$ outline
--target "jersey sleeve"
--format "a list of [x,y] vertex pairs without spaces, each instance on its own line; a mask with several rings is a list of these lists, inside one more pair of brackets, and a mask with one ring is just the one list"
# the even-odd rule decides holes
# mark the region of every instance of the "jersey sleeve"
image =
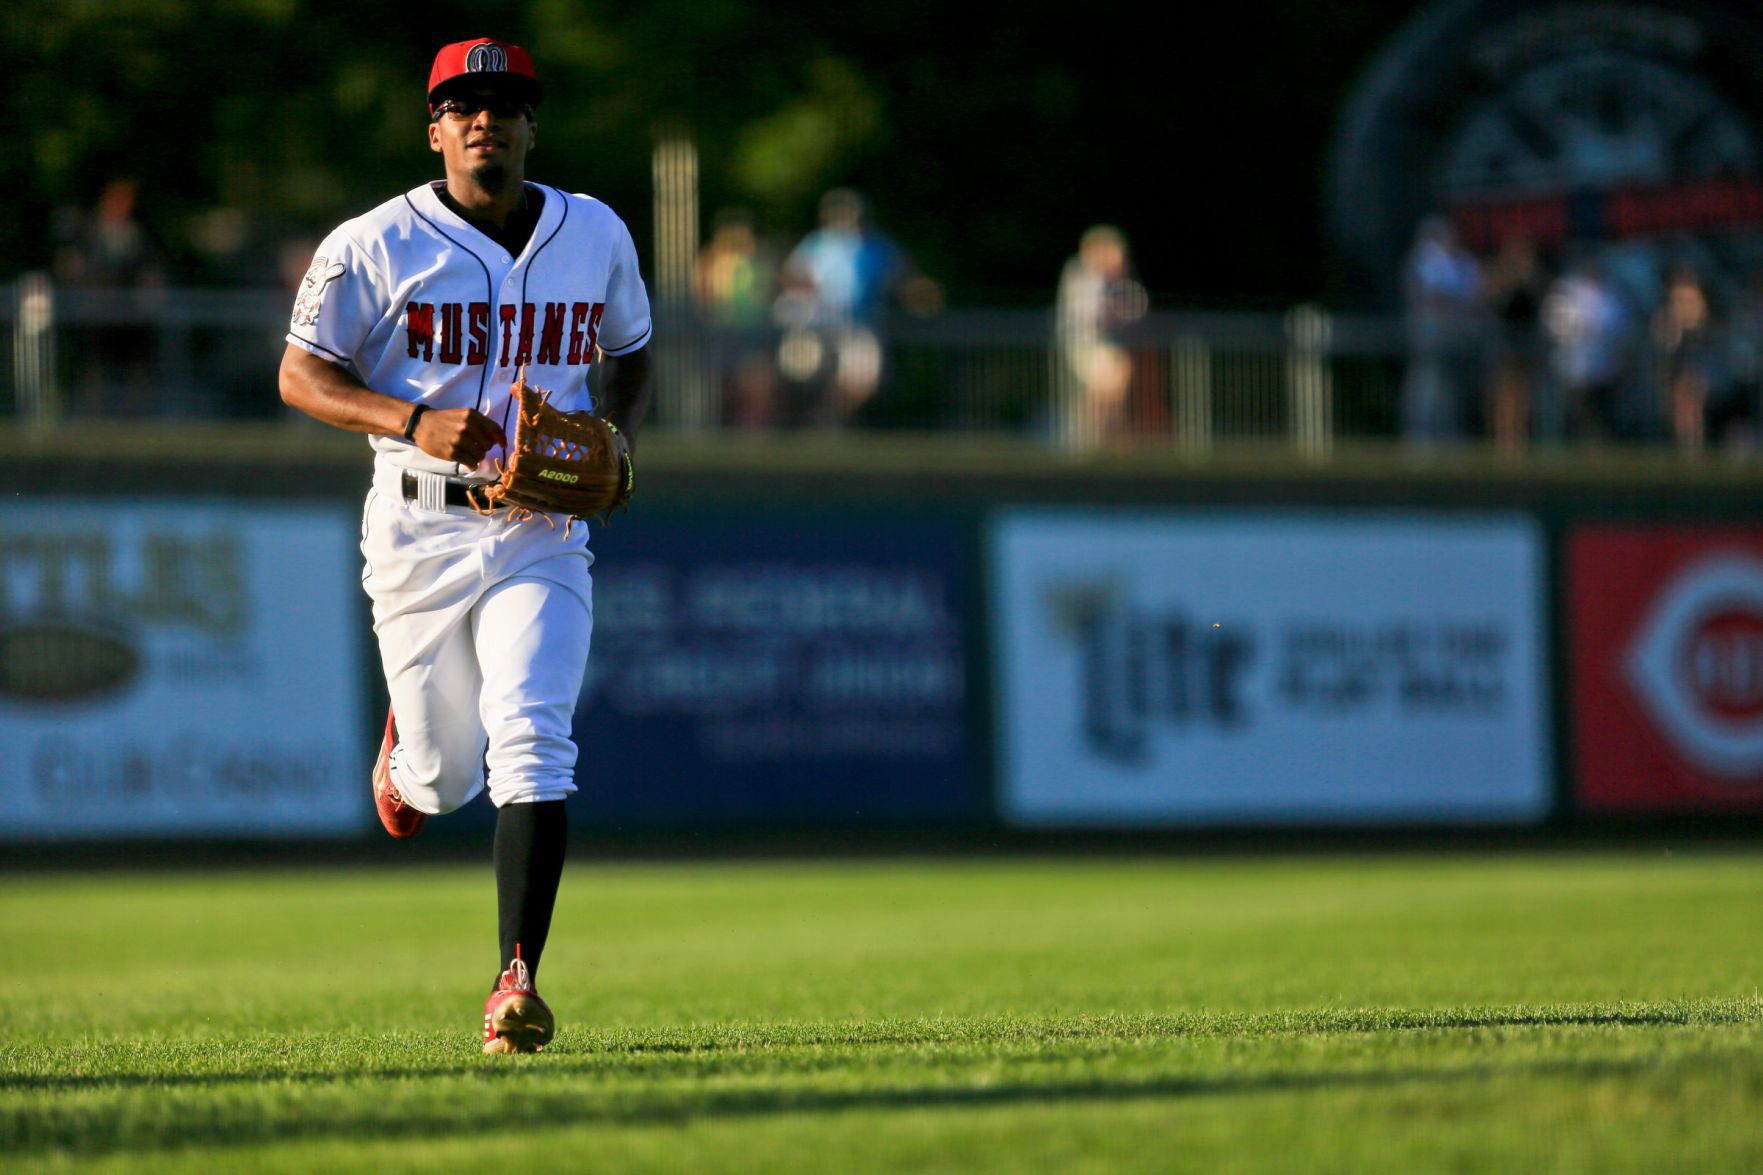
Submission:
[[636,351],[649,342],[652,335],[651,311],[646,289],[640,274],[635,246],[627,228],[620,222],[607,287],[606,304],[598,334],[601,351],[608,356],[617,356]]
[[295,300],[287,341],[320,356],[342,364],[351,364],[368,335],[385,313],[386,297],[378,271],[348,234],[338,229],[323,241],[300,284]]

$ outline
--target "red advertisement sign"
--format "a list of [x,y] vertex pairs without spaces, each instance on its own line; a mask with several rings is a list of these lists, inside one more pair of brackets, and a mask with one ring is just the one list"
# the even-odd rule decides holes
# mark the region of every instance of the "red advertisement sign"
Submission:
[[1578,794],[1583,809],[1606,812],[1763,809],[1763,529],[1658,527],[1583,528],[1571,538],[1567,571],[1574,678],[1573,707]]

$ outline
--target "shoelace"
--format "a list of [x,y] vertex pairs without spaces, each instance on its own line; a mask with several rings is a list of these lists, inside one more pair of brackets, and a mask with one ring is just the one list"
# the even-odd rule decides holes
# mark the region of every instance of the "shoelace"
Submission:
[[389,753],[386,760],[385,780],[383,794],[394,804],[394,811],[407,806],[400,792],[392,778],[390,769],[391,757]]
[[517,943],[515,959],[502,974],[498,990],[530,992],[532,988],[529,971],[521,956],[521,948]]

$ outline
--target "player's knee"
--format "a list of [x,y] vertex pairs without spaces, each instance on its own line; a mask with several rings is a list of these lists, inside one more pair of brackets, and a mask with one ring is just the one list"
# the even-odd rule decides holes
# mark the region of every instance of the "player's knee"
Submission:
[[568,734],[567,711],[543,715],[547,721],[528,720],[505,722],[496,727],[486,757],[490,798],[499,807],[512,803],[540,802],[563,798],[575,791],[574,770],[577,759],[577,747]]
[[394,765],[395,780],[408,803],[428,815],[441,815],[460,808],[482,789],[484,779],[481,747],[448,749],[406,742]]

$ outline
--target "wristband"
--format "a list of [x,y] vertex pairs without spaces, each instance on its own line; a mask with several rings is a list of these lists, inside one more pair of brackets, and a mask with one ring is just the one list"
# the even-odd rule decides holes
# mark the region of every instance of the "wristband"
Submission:
[[428,409],[427,405],[419,403],[414,405],[402,433],[405,440],[414,442],[414,435],[421,417]]
[[610,431],[624,441],[624,446],[619,455],[621,461],[623,476],[623,486],[622,493],[627,500],[634,491],[634,463],[630,453],[628,439],[623,437],[621,430],[608,419],[601,418],[603,422]]

